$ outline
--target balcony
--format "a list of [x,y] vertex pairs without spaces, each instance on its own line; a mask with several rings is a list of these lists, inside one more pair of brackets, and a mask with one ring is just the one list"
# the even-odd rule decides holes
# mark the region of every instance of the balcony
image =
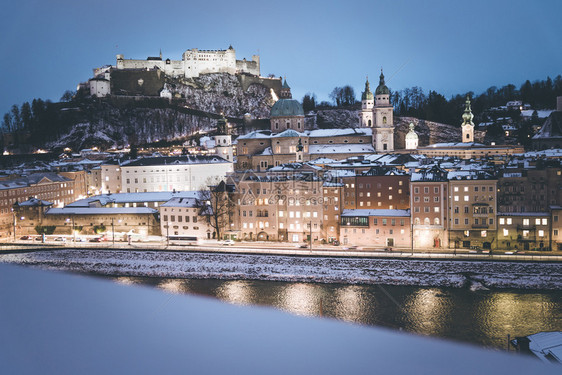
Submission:
[[472,227],[474,229],[485,229],[489,228],[489,225],[487,223],[483,223],[481,224],[472,224],[471,228]]

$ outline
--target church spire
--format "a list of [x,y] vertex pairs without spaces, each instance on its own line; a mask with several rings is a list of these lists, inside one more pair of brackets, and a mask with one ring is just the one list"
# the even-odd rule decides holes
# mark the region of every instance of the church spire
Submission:
[[471,111],[471,104],[469,95],[468,94],[466,99],[465,106],[465,110],[462,116],[463,120],[463,125],[470,125],[474,126],[474,124],[472,121],[474,117],[474,116]]
[[368,79],[368,75],[365,84],[365,89],[363,93],[362,94],[362,101],[367,100],[372,100],[374,99],[373,94],[370,89],[370,85]]
[[462,142],[474,142],[474,124],[472,121],[474,117],[471,110],[471,105],[469,96],[467,94],[467,98],[465,104],[465,110],[462,116],[463,122],[461,126],[462,132]]

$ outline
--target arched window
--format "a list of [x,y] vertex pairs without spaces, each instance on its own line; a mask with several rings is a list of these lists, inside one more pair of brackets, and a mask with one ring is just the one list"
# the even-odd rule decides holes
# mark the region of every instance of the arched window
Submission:
[[436,225],[440,225],[440,221],[439,218],[435,218],[434,220],[434,224]]
[[387,119],[385,115],[383,118],[383,124],[386,124],[387,123]]
[[368,121],[368,127],[372,127],[372,121],[370,118]]
[[420,225],[420,219],[419,218],[415,218],[414,220],[414,224],[416,225]]
[[429,218],[425,218],[424,221],[424,225],[430,225],[430,220]]

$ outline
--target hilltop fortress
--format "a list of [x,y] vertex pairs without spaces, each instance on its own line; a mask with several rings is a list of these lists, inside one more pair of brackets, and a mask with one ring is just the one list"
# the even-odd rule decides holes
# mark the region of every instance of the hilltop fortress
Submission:
[[125,59],[123,54],[116,55],[116,64],[102,66],[93,70],[94,76],[87,82],[78,85],[77,91],[83,90],[92,96],[103,97],[110,95],[149,96],[160,96],[167,97],[171,94],[164,89],[165,77],[180,79],[194,79],[206,74],[219,73],[236,75],[242,86],[246,90],[252,83],[259,83],[273,90],[278,94],[281,88],[281,79],[261,77],[260,72],[260,55],[253,55],[250,61],[245,59],[237,60],[234,48],[230,46],[225,50],[200,50],[196,48],[184,51],[180,60],[163,59],[162,53],[156,57],[148,57],[144,60],[136,59]]
[[236,60],[236,53],[233,47],[229,46],[228,50],[199,50],[196,48],[185,51],[182,55],[182,59],[178,60],[162,59],[162,54],[158,57],[149,57],[145,60],[127,59],[121,54],[117,54],[116,69],[151,69],[158,68],[167,75],[175,78],[179,77],[190,78],[199,77],[200,74],[219,73],[240,74],[244,73],[253,75],[260,76],[260,60],[259,55],[253,55],[251,61],[244,60]]

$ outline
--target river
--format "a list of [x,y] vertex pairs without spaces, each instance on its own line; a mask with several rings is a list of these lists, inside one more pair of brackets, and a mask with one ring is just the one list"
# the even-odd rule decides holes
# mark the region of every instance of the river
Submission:
[[388,327],[418,334],[451,339],[491,348],[506,349],[507,335],[523,336],[541,331],[562,330],[562,291],[486,290],[471,291],[467,288],[364,285],[309,283],[249,280],[183,279],[140,277],[110,277],[115,281],[126,284],[139,284],[152,286],[173,293],[209,296],[232,304],[270,306],[294,314],[306,316],[321,316],[358,324]]

